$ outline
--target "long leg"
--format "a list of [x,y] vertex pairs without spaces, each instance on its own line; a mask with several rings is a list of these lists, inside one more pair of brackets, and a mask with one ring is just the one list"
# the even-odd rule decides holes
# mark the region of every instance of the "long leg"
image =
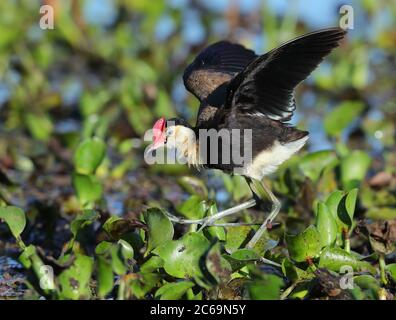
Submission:
[[231,226],[252,225],[256,225],[256,223],[241,223],[243,222],[235,223],[223,223],[217,224],[214,222],[225,217],[255,206],[258,202],[260,197],[255,194],[259,192],[255,190],[254,183],[250,178],[245,178],[253,194],[254,198],[247,201],[243,203],[230,208],[219,212],[211,216],[202,219],[190,220],[175,216],[167,212],[165,213],[171,221],[181,224],[201,224],[200,230],[208,226]]
[[255,198],[250,200],[243,203],[233,207],[217,213],[211,216],[207,217],[206,221],[204,222],[200,228],[200,230],[207,226],[211,225],[212,224],[216,221],[227,216],[232,215],[239,212],[244,210],[255,206],[256,202]]
[[[256,202],[255,198],[250,200],[236,206],[230,208],[219,212],[211,216],[202,219],[190,220],[179,217],[173,215],[168,212],[165,213],[171,221],[181,224],[201,224],[202,226],[201,228],[205,226],[216,226],[227,225],[231,226],[242,225],[247,225],[242,223],[234,224],[214,224],[214,222],[220,219],[225,217],[255,206]],[[248,224],[251,225],[253,224]]]
[[253,248],[258,241],[263,235],[264,233],[267,229],[268,225],[272,223],[272,222],[278,214],[280,210],[281,206],[280,202],[272,192],[268,186],[263,182],[261,182],[261,185],[264,190],[267,194],[272,202],[272,209],[268,216],[255,234],[249,242],[246,247],[249,248]]

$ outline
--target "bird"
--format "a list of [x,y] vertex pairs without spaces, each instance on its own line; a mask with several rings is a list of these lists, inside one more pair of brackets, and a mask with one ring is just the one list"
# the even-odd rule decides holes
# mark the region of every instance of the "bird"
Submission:
[[306,143],[309,137],[309,132],[298,129],[289,123],[296,108],[295,88],[308,77],[331,51],[338,46],[347,33],[344,29],[335,27],[314,31],[291,40],[264,54],[259,55],[241,45],[224,40],[214,43],[202,51],[184,71],[183,80],[185,86],[200,102],[196,123],[193,127],[183,118],[158,119],[153,126],[153,143],[145,150],[145,155],[152,155],[153,151],[162,147],[176,150],[178,160],[196,168],[217,169],[229,174],[236,174],[244,176],[253,196],[250,200],[203,219],[188,220],[169,214],[173,222],[201,224],[201,228],[208,226],[220,225],[225,226],[239,225],[243,223],[216,223],[219,219],[256,206],[262,197],[268,197],[272,203],[272,208],[267,217],[247,244],[246,248],[253,248],[270,226],[281,209],[281,203],[264,181],[265,177],[275,172],[280,165],[300,150]]

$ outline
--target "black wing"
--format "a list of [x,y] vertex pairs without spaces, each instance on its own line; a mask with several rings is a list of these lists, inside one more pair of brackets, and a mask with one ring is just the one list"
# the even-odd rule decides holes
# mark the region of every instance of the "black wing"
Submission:
[[339,42],[345,35],[347,31],[337,28],[331,28],[307,34],[291,41],[259,57],[247,66],[245,70],[237,75],[228,85],[227,102],[228,107],[236,108],[243,112],[256,114],[257,113],[265,115],[274,120],[289,121],[295,109],[293,93],[295,87],[309,75],[332,49],[338,46]]
[[185,87],[201,101],[222,84],[232,79],[235,75],[244,70],[249,63],[258,57],[254,52],[238,44],[234,44],[227,41],[221,41],[211,45],[202,51],[187,68],[184,73],[183,78]]

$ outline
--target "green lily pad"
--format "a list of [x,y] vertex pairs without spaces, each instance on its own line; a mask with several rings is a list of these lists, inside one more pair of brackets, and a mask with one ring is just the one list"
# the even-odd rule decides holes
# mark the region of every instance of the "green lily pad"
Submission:
[[364,298],[374,300],[378,299],[378,294],[380,290],[380,285],[378,281],[373,276],[369,275],[359,275],[353,278],[354,282],[354,285],[359,288],[362,289],[366,297]]
[[239,270],[248,264],[251,263],[258,261],[260,258],[259,254],[254,250],[252,249],[242,248],[244,249],[239,249],[235,251],[230,255],[224,255],[224,257],[231,265],[233,271]]
[[8,226],[12,234],[15,238],[19,238],[20,235],[23,231],[26,225],[26,219],[25,214],[23,210],[17,207],[13,206],[9,206],[5,207],[0,207],[0,220],[3,220]]
[[158,254],[164,261],[164,269],[168,274],[177,278],[183,278],[202,277],[202,272],[199,263],[200,258],[206,253],[210,245],[209,241],[200,233],[186,233],[181,239],[168,241],[154,250],[154,253]]
[[292,262],[292,261],[287,258],[284,258],[282,262],[282,272],[290,281],[295,282],[293,281],[312,279],[314,276],[313,272],[310,272],[310,269],[307,269],[307,271],[305,271],[295,266]]
[[207,198],[208,194],[208,192],[205,184],[202,180],[195,177],[189,176],[183,176],[177,180],[178,184],[187,192],[193,195],[195,195],[203,199]]
[[316,226],[318,231],[320,235],[321,245],[323,247],[332,245],[335,242],[337,234],[337,226],[336,221],[325,203],[319,201],[318,206],[316,220]]
[[97,245],[95,249],[95,253],[98,255],[106,255],[104,254],[109,253],[111,248],[113,244],[112,242],[104,241],[102,241]]
[[338,221],[338,225],[345,228],[350,229],[352,225],[354,216],[357,198],[358,193],[358,189],[352,189],[342,198],[339,204],[337,213]]
[[269,274],[264,274],[261,279],[256,280],[252,282],[247,285],[250,298],[254,300],[278,300],[280,297],[280,291],[284,284],[283,280],[279,277],[275,275]]
[[376,270],[367,262],[358,260],[354,255],[347,252],[340,248],[335,247],[331,248],[328,247],[323,250],[320,256],[319,265],[320,268],[325,268],[336,272],[340,272],[340,269],[344,267],[344,266],[348,266],[352,267],[354,271],[367,271],[371,272],[375,274]]
[[18,258],[19,262],[25,267],[23,268],[29,269],[32,265],[30,257],[31,258],[35,253],[36,255],[36,250],[35,246],[31,245],[27,245],[29,246],[26,246]]
[[74,162],[75,168],[77,172],[84,175],[89,175],[95,172],[98,167],[101,163],[105,156],[106,146],[102,139],[96,137],[92,137],[94,138],[89,138],[80,143],[80,145],[78,146],[74,156]]
[[91,296],[91,291],[89,285],[90,280],[93,269],[93,259],[89,257],[79,254],[74,261],[72,266],[67,269],[61,273],[58,277],[59,285],[59,295],[61,299],[71,299],[75,300],[80,299],[89,299]]
[[386,265],[386,269],[388,272],[390,276],[396,284],[396,263],[393,263],[391,264]]
[[351,152],[341,160],[340,170],[341,176],[341,181],[343,186],[345,190],[350,190],[359,187],[361,182],[365,177],[371,163],[371,158],[367,153],[363,151],[356,150]]
[[367,212],[366,213],[367,218],[370,218],[374,220],[389,220],[396,219],[396,209],[391,207],[373,207],[375,206],[368,208]]
[[[145,224],[137,220],[133,220],[121,218],[116,216],[112,216],[107,219],[103,226],[103,228],[106,232],[112,239],[117,240],[121,238],[129,238],[127,240],[133,244],[133,238],[135,238],[137,234],[133,232],[136,228],[145,228],[146,226]],[[135,243],[136,241],[138,239],[135,239]]]
[[327,134],[331,136],[339,136],[346,127],[364,110],[364,106],[361,102],[357,101],[345,101],[335,108],[331,110],[331,112],[326,115],[324,122],[324,127]]
[[49,116],[45,113],[36,114],[34,113],[30,113],[26,114],[25,119],[26,125],[29,131],[35,139],[39,140],[46,141],[50,138],[53,131],[53,125],[51,120]]
[[329,195],[329,196],[325,202],[328,209],[337,223],[338,217],[338,208],[339,204],[344,196],[344,192],[341,191],[341,190],[337,190],[333,192]]
[[117,243],[120,246],[121,252],[122,255],[125,260],[133,259],[134,255],[134,251],[132,246],[126,241],[122,239],[119,239]]
[[103,298],[104,297],[113,289],[114,283],[114,276],[112,266],[110,262],[106,259],[102,257],[98,257],[98,267],[97,271],[98,283],[98,295]]
[[216,241],[208,251],[205,258],[205,270],[211,275],[205,278],[211,278],[215,279],[214,284],[225,283],[229,281],[231,276],[232,270],[230,263],[226,259],[222,257],[221,252],[221,247],[220,242]]
[[180,205],[177,207],[177,211],[179,212],[187,218],[190,219],[200,219],[204,217],[208,208],[206,201],[203,201],[200,196],[196,195],[192,195],[185,201]]
[[305,176],[309,177],[312,181],[316,182],[319,178],[324,169],[329,166],[335,165],[338,161],[337,157],[334,151],[328,150],[323,150],[321,151],[314,152],[306,155],[302,158],[299,164],[299,169],[303,172]]
[[132,259],[134,255],[134,251],[131,245],[126,241],[121,239],[116,243],[103,241],[98,244],[95,249],[95,253],[101,258],[106,259],[107,263],[108,261],[112,267],[112,270],[118,275],[124,275],[131,267]]
[[295,235],[291,235],[285,234],[285,241],[286,241],[290,257],[297,262],[302,262],[314,257],[320,252],[321,246],[321,237],[316,227],[311,225],[306,230],[299,234]]
[[132,294],[138,299],[144,299],[149,292],[153,290],[159,283],[162,277],[158,274],[152,273],[138,273],[136,278],[131,280],[130,285]]
[[121,248],[119,245],[113,244],[110,249],[111,263],[113,271],[118,275],[122,276],[123,275],[127,273],[128,269],[128,267],[124,258],[122,254]]
[[156,208],[149,208],[144,214],[144,218],[148,228],[147,235],[148,233],[148,239],[147,252],[149,252],[155,248],[169,240],[173,240],[174,230],[173,225],[167,216],[160,209]]
[[148,260],[141,265],[140,270],[141,273],[149,273],[157,271],[158,269],[163,267],[164,263],[163,259],[158,256],[151,256]]
[[236,227],[228,228],[226,234],[226,238],[225,249],[228,253],[232,253],[237,250],[245,243],[248,241],[248,236],[250,232],[253,229],[249,226],[240,226]]
[[99,213],[94,210],[84,210],[82,214],[78,215],[72,222],[70,226],[70,229],[74,237],[76,237],[79,230],[91,224],[95,221],[100,218],[100,217]]
[[164,285],[156,291],[155,296],[156,298],[160,298],[160,300],[176,300],[181,299],[188,289],[192,288],[194,285],[194,283],[190,281],[181,281],[173,283],[168,283]]
[[[222,241],[225,241],[226,237],[226,233],[224,227],[220,227],[212,226],[211,227],[207,227],[205,231],[209,233],[211,237],[217,238],[218,239]],[[218,212],[217,207],[215,202],[211,201],[206,203],[209,205],[206,211],[206,216],[211,216],[217,213]],[[221,223],[222,219],[218,219],[220,220],[216,221],[217,223]]]
[[76,191],[78,197],[81,203],[85,204],[99,200],[101,198],[103,190],[102,186],[99,180],[96,176],[91,175],[73,174],[73,185]]

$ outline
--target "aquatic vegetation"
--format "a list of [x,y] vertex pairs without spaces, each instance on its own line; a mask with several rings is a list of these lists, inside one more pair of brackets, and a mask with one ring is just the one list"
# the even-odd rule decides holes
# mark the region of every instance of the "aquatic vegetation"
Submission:
[[[202,47],[227,36],[220,29],[220,22],[225,23],[229,38],[261,52],[313,28],[310,24],[289,12],[278,16],[269,4],[242,14],[238,8],[177,7],[161,0],[155,2],[119,0],[113,2],[112,15],[101,20],[100,13],[93,17],[90,1],[46,1],[56,3],[55,30],[41,30],[37,23],[37,7],[32,1],[22,0],[23,6],[7,1],[0,3],[0,9],[8,17],[0,22],[0,194],[0,297],[34,299],[227,299],[394,299],[396,292],[396,110],[394,88],[395,49],[394,31],[384,23],[372,37],[359,27],[349,32],[348,39],[311,78],[297,89],[298,114],[295,125],[311,132],[307,147],[281,166],[267,181],[281,202],[280,214],[259,242],[251,250],[245,247],[270,209],[270,203],[225,219],[218,223],[245,222],[244,226],[208,226],[199,231],[199,226],[173,223],[168,216],[174,215],[187,219],[201,219],[252,197],[243,178],[215,172],[198,171],[181,165],[146,165],[143,156],[146,145],[144,134],[157,118],[181,115],[192,123],[198,107],[195,98],[185,93],[181,80],[182,71]],[[375,25],[386,9],[392,22],[396,14],[384,1],[365,1],[361,7],[368,25]],[[189,33],[186,20],[200,24]],[[194,21],[188,13],[197,12]],[[167,20],[173,26],[166,32]],[[334,25],[338,25],[338,16],[334,16]]]

